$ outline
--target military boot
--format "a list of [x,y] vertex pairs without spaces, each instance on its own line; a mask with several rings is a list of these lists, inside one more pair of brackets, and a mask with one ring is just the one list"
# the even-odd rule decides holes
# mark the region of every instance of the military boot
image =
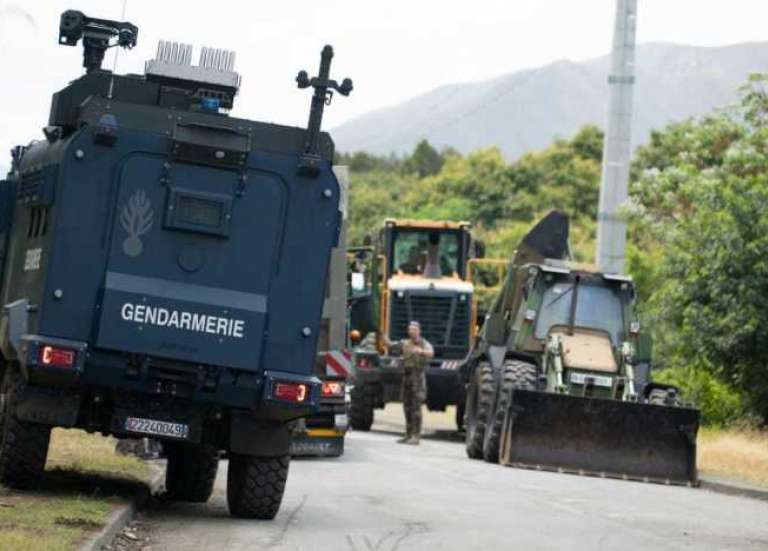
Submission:
[[412,435],[404,441],[405,444],[410,445],[419,445],[420,443],[420,437],[415,435]]

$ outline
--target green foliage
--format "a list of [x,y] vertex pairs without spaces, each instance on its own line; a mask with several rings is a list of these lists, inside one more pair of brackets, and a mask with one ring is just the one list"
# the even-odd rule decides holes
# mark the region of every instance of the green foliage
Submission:
[[[627,269],[635,278],[642,324],[652,332],[655,342],[655,364],[668,368],[662,372],[664,378],[681,386],[704,410],[706,421],[720,425],[745,412],[768,418],[768,140],[768,75],[753,75],[741,90],[742,100],[738,107],[674,124],[652,133],[650,142],[637,150],[631,170]],[[593,259],[603,139],[600,129],[588,125],[568,140],[559,140],[542,151],[532,152],[509,164],[496,149],[479,150],[463,157],[451,149],[440,152],[423,140],[411,155],[403,157],[377,157],[362,153],[340,156],[352,169],[350,242],[356,243],[378,230],[386,217],[468,220],[474,224],[477,235],[487,243],[488,256],[508,258],[536,218],[553,209],[563,210],[571,217],[571,244],[577,261],[589,262]]]
[[427,140],[423,139],[417,145],[412,155],[408,158],[404,164],[404,168],[407,172],[416,174],[420,178],[424,178],[438,173],[443,166],[444,158]]
[[657,382],[675,385],[681,389],[684,399],[693,403],[701,410],[703,423],[720,427],[731,425],[743,417],[746,410],[741,394],[706,370],[688,367],[675,369],[670,368],[653,372],[653,379]]
[[562,209],[571,216],[573,243],[577,261],[587,261],[592,259],[602,146],[602,132],[594,126],[586,126],[570,140],[559,140],[546,150],[526,155],[514,163],[506,162],[498,149],[483,149],[463,157],[451,148],[438,152],[426,141],[419,142],[412,155],[402,158],[373,156],[366,153],[341,154],[336,161],[350,165],[352,175],[350,199],[350,243],[360,243],[366,235],[374,235],[386,217],[444,220],[466,220],[473,223],[479,237],[488,242],[488,256],[509,257],[535,218],[554,208]]
[[682,369],[683,379],[699,380],[705,373],[744,396],[749,409],[768,419],[768,281],[768,129],[764,125],[767,102],[763,86],[766,79],[754,77],[742,92],[743,101],[740,109],[715,114],[700,120],[671,125],[664,132],[656,133],[649,145],[638,152],[633,171],[636,177],[631,190],[639,208],[632,220],[634,249],[630,248],[629,263],[638,280],[641,293],[649,298],[644,309],[646,323],[654,329],[658,353],[670,367]]

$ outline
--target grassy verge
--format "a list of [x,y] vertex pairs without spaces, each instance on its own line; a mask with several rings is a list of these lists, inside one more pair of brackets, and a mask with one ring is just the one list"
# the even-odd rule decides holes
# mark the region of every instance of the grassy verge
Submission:
[[742,480],[750,483],[768,487],[768,433],[752,429],[744,430],[731,429],[725,430],[703,428],[700,432],[698,442],[698,464],[700,471],[704,474],[709,474]]
[[149,466],[134,457],[119,456],[114,453],[116,440],[78,431],[57,429],[53,433],[46,471],[39,489],[33,492],[19,492],[0,489],[0,549],[19,551],[62,551],[75,549],[89,534],[103,526],[114,507],[133,496],[150,474]]

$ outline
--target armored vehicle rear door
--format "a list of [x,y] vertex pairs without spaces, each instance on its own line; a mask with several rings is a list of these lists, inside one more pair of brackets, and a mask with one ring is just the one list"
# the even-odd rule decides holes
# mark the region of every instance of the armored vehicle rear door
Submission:
[[110,237],[111,242],[97,333],[97,346],[145,355],[249,369],[259,369],[268,307],[268,295],[280,251],[287,198],[287,185],[277,174],[258,171],[241,171],[181,163],[167,164],[167,159],[143,154],[128,157],[118,172]]

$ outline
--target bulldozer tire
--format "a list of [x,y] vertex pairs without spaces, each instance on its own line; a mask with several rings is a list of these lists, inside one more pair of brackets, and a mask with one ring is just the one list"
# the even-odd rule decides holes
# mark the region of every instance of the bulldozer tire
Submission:
[[503,365],[501,374],[495,394],[495,400],[489,415],[483,443],[483,457],[487,462],[498,463],[499,459],[501,436],[505,416],[510,406],[513,389],[535,389],[536,377],[536,366],[529,363],[516,360],[506,360]]
[[176,501],[202,503],[207,502],[213,492],[219,461],[218,449],[209,445],[197,445],[174,442],[165,443],[165,449],[167,458],[166,475],[166,495],[168,499]]
[[289,470],[290,456],[286,454],[278,457],[262,457],[230,453],[227,486],[227,499],[229,511],[232,516],[239,518],[269,520],[274,519],[281,505]]
[[367,394],[364,386],[355,386],[351,391],[351,401],[349,415],[350,426],[355,430],[365,431],[369,431],[373,423],[374,417],[374,408],[372,402]]
[[50,440],[51,426],[19,420],[15,415],[15,409],[19,394],[23,388],[24,382],[17,370],[7,366],[4,370],[0,391],[0,484],[13,488],[26,489],[35,487],[43,475]]
[[488,417],[493,404],[494,388],[494,381],[493,370],[489,362],[482,362],[477,365],[468,387],[466,403],[466,409],[465,446],[468,457],[472,459],[481,459],[483,455],[483,445]]

